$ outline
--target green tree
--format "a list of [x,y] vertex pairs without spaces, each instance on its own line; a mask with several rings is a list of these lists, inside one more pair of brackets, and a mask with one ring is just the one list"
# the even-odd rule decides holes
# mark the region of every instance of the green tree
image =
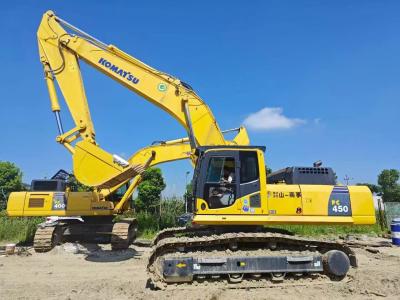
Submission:
[[81,183],[72,175],[70,175],[67,180],[67,185],[70,189],[71,191],[78,192],[84,192],[93,191],[93,187],[90,187],[85,185]]
[[183,200],[181,199],[173,197],[173,198],[168,199],[164,199],[161,203],[161,212],[159,228],[162,229],[170,227],[174,227],[178,226],[177,219],[178,217],[184,213],[185,213],[185,204]]
[[382,198],[384,202],[400,202],[400,185],[398,182],[400,177],[400,173],[399,170],[393,169],[386,169],[382,171],[378,177],[378,184],[380,185],[382,194]]
[[266,175],[270,175],[268,174],[272,173],[272,169],[266,166],[265,165],[266,171]]
[[10,162],[4,161],[0,161],[0,209],[4,209],[9,194],[14,191],[20,191],[25,189],[22,182],[22,173],[20,169],[14,164]]
[[191,181],[190,183],[186,185],[186,187],[185,192],[183,197],[184,207],[184,213],[186,210],[186,205],[188,210],[189,211],[190,211],[194,208],[192,207],[194,202],[192,201],[191,201],[193,197],[193,185]]
[[162,174],[161,169],[157,168],[149,168],[143,173],[142,177],[142,181],[138,187],[138,196],[135,202],[135,208],[139,211],[146,211],[155,214],[158,210],[161,198],[161,193],[166,187]]
[[184,195],[185,200],[186,198],[189,199],[193,196],[193,189],[192,182],[186,185],[186,189]]

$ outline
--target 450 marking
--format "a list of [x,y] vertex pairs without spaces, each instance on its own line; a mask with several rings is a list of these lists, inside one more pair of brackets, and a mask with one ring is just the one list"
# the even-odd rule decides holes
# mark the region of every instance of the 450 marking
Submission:
[[347,213],[349,212],[349,208],[348,205],[341,205],[340,200],[331,200],[332,210],[333,212],[340,213]]

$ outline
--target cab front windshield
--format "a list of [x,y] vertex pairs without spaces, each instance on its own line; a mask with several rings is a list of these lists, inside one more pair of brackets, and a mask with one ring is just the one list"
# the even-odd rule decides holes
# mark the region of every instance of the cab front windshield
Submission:
[[229,206],[233,204],[235,197],[235,162],[234,158],[228,157],[212,157],[209,164],[207,171],[207,175],[206,180],[207,185],[205,193],[206,193],[206,198],[209,204],[210,208],[219,208]]
[[234,158],[224,157],[213,157],[210,162],[207,173],[207,182],[212,183],[224,182],[233,183],[234,181],[235,163]]

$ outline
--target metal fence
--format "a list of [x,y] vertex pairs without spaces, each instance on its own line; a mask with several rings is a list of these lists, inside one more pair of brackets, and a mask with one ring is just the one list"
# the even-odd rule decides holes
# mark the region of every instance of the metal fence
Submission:
[[386,218],[387,224],[390,226],[391,223],[394,218],[400,218],[400,202],[386,202],[384,203],[384,207]]

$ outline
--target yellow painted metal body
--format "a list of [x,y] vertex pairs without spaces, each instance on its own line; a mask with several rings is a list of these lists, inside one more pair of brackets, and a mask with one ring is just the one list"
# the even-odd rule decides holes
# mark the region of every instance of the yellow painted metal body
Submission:
[[[347,186],[350,198],[351,215],[347,216],[335,216],[329,215],[329,209],[330,201],[335,200],[330,197],[335,186],[323,185],[309,185],[267,184],[264,162],[264,156],[262,150],[257,150],[260,175],[260,190],[255,193],[249,194],[235,200],[233,204],[227,207],[214,209],[210,209],[208,203],[203,199],[196,199],[195,215],[193,223],[203,225],[257,225],[282,224],[375,224],[375,213],[372,195],[367,186]],[[243,209],[251,196],[260,193],[261,205],[250,210]]]
[[15,192],[10,194],[9,201],[7,207],[7,212],[9,216],[96,216],[113,215],[113,210],[114,206],[112,202],[99,198],[101,195],[96,192],[70,192],[66,191],[65,195],[68,204],[67,209],[54,209],[54,202],[55,192]]
[[[328,216],[328,206],[329,196],[334,186],[310,185],[295,185],[273,184],[265,186],[269,194],[261,194],[261,208],[255,208],[254,213],[245,213],[242,209],[245,199],[248,199],[250,195],[237,199],[233,205],[229,207],[217,209],[209,209],[207,203],[202,199],[198,199],[197,204],[197,212],[193,221],[195,224],[208,225],[257,225],[280,224],[352,224],[356,225],[367,224],[375,224],[375,212],[371,193],[367,187],[355,186],[349,186],[350,195],[353,214],[350,216]],[[289,191],[294,191],[302,190],[300,198],[290,198]],[[281,193],[285,195],[283,198],[273,198],[270,193]],[[304,208],[301,213],[296,213],[299,206]],[[203,203],[207,207],[203,210],[201,206]]]

